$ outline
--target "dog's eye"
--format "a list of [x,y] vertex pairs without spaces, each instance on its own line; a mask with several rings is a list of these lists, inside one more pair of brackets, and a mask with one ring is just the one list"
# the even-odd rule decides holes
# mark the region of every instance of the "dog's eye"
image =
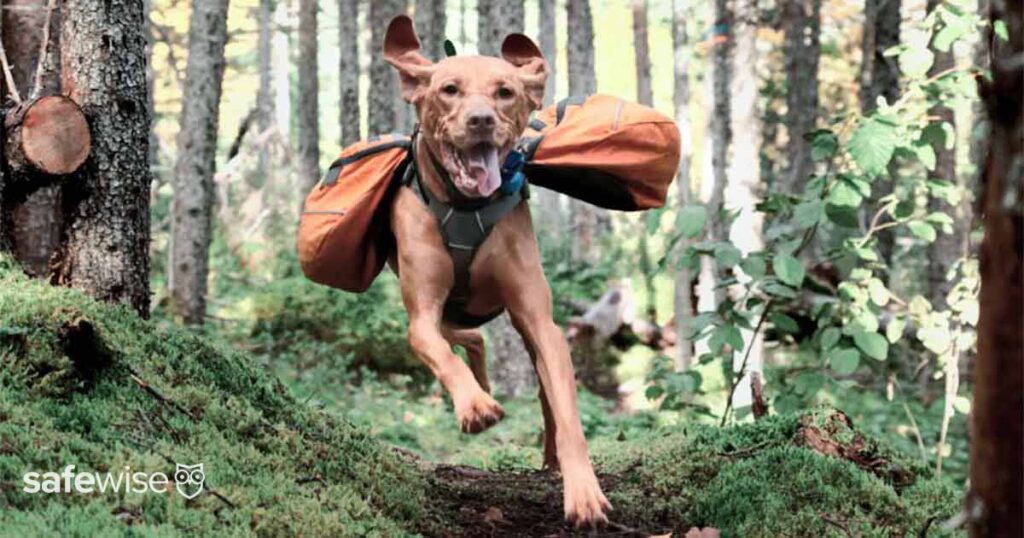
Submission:
[[505,87],[500,87],[497,92],[497,96],[502,99],[509,99],[514,97],[515,93],[512,89]]
[[454,96],[458,94],[459,90],[455,84],[450,83],[442,86],[442,92],[448,95]]

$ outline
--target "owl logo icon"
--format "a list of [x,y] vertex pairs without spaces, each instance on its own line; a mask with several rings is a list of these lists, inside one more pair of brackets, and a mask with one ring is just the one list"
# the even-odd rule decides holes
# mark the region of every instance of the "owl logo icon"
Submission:
[[176,488],[179,493],[187,499],[191,500],[197,496],[203,491],[205,476],[202,463],[190,465],[186,465],[178,463],[173,476]]

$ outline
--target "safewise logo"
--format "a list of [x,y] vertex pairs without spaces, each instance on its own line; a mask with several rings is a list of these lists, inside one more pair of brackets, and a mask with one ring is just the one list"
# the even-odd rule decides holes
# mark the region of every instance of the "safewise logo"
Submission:
[[169,491],[172,483],[179,494],[188,499],[195,499],[204,489],[205,476],[203,463],[188,465],[176,464],[176,468],[171,478],[162,472],[149,473],[138,471],[132,472],[131,468],[126,466],[118,472],[76,471],[76,465],[68,465],[61,472],[49,471],[45,472],[29,471],[23,475],[23,492],[31,494],[76,493],[113,492],[136,493],[164,493]]

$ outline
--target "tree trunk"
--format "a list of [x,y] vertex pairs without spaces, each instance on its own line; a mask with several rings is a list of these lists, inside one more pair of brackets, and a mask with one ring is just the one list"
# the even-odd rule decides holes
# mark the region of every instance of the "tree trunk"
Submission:
[[[714,23],[712,27],[711,46],[706,84],[707,106],[710,110],[707,129],[710,149],[705,152],[704,171],[699,200],[707,207],[710,221],[706,239],[712,241],[726,241],[729,233],[725,226],[725,219],[721,217],[725,186],[727,182],[727,156],[731,139],[730,120],[730,89],[731,69],[730,60],[732,35],[731,28],[733,18],[727,0],[715,0]],[[724,295],[715,285],[720,277],[716,273],[714,262],[706,256],[702,256],[698,288],[698,311],[714,311]],[[702,340],[696,343],[696,351],[698,355],[707,351],[706,342]]]
[[[545,107],[553,103],[556,95],[556,82],[557,78],[556,69],[557,60],[556,37],[556,0],[539,0],[538,7],[539,32],[538,36],[540,49],[542,54],[548,62],[549,68],[549,75],[547,79],[543,103]],[[539,188],[534,190],[538,200],[538,214],[537,225],[538,233],[545,234],[555,242],[563,239],[565,225],[562,210],[563,195],[547,189]]]
[[299,43],[298,62],[298,100],[297,104],[298,126],[298,138],[297,143],[300,181],[304,181],[307,188],[311,188],[320,178],[319,157],[319,116],[318,95],[319,91],[317,57],[317,0],[299,0],[299,13],[298,36]]
[[[965,196],[960,204],[953,206],[940,198],[931,195],[928,202],[929,213],[938,211],[950,215],[953,220],[951,234],[940,233],[928,247],[928,297],[933,306],[940,309],[946,309],[946,297],[955,281],[946,276],[958,259],[966,256],[967,244],[971,221],[969,197]],[[957,184],[961,183],[957,174],[956,163],[956,136],[951,139],[933,145],[936,157],[936,166],[928,172],[928,179],[947,181]],[[932,47],[935,59],[928,75],[935,76],[951,68],[956,64],[952,51],[941,51]],[[944,104],[937,104],[930,109],[928,115],[950,124],[954,132],[956,125],[954,110]],[[928,0],[928,11],[931,12],[939,3],[935,0]]]
[[338,4],[339,12],[339,44],[340,48],[339,65],[341,146],[346,147],[358,141],[361,135],[361,118],[359,98],[359,57],[358,0],[339,0]]
[[[862,63],[860,69],[860,86],[859,95],[861,109],[865,114],[875,109],[878,98],[883,96],[890,105],[899,97],[899,69],[897,58],[883,56],[886,50],[899,44],[901,16],[901,0],[865,0],[865,17],[862,46]],[[894,247],[894,236],[890,228],[877,232],[880,256],[887,266],[892,267],[892,255]],[[891,164],[888,177],[875,182],[874,199],[879,199],[892,193],[895,176],[895,166]]]
[[[647,0],[633,0],[632,9],[635,66],[637,83],[637,101],[641,104],[653,107],[653,92],[651,78],[651,64],[648,39]],[[645,311],[648,318],[652,323],[657,324],[656,292],[654,286],[654,272],[650,257],[645,217],[641,214],[638,218],[639,230],[639,265],[644,281],[647,305]]]
[[257,113],[258,137],[263,140],[258,149],[258,168],[256,181],[254,186],[261,187],[265,185],[270,165],[270,144],[263,138],[273,125],[274,115],[272,60],[272,0],[259,0],[258,56],[259,66],[259,87],[257,95]]
[[290,76],[292,63],[291,58],[288,28],[290,24],[288,10],[289,0],[278,0],[273,17],[274,34],[272,38],[272,53],[275,125],[286,142],[290,141],[291,125],[291,85]]
[[[41,2],[30,0],[5,0],[3,4],[3,44],[19,94],[26,100],[60,93],[60,60],[59,35],[60,15],[59,6],[54,4],[52,12],[42,6]],[[60,210],[60,186],[52,183],[27,192],[9,193],[6,206],[0,203],[0,211],[7,212],[11,230],[11,246],[14,255],[28,274],[38,277],[46,276],[50,258],[59,244],[62,220]],[[28,184],[42,182],[33,172],[10,170],[9,184]],[[44,37],[47,41],[45,51],[41,51]],[[40,64],[40,51],[44,55]]]
[[369,135],[393,133],[399,128],[397,103],[400,99],[397,73],[383,58],[383,38],[389,23],[394,16],[404,12],[405,0],[379,0],[370,3],[369,22],[371,33],[371,41],[368,53],[370,57],[368,105],[368,131]]
[[[673,0],[672,36],[673,40],[674,78],[673,102],[675,109],[675,119],[680,131],[681,139],[680,164],[676,180],[680,208],[690,204],[692,196],[690,180],[690,170],[692,154],[692,144],[689,108],[690,91],[689,86],[690,47],[687,32],[687,10],[684,0]],[[693,347],[689,339],[685,338],[687,325],[692,316],[694,306],[692,288],[694,277],[689,267],[681,263],[676,266],[674,289],[674,326],[676,337],[676,347],[675,366],[676,371],[683,371],[693,362]],[[678,252],[683,252],[692,242],[684,238],[678,247]]]
[[63,0],[60,37],[63,92],[82,107],[90,124],[93,142],[91,156],[76,176],[67,181],[62,194],[65,224],[55,266],[56,282],[83,290],[99,300],[126,303],[143,316],[147,316],[149,304],[148,259],[149,237],[149,191],[151,176],[148,166],[150,117],[147,102],[146,67],[146,24],[142,2],[135,0]]
[[[744,255],[764,249],[762,236],[763,214],[755,208],[759,202],[760,168],[755,163],[759,162],[761,125],[758,103],[759,93],[758,89],[756,36],[758,15],[756,0],[736,0],[735,5],[735,33],[732,66],[731,88],[732,100],[730,114],[733,153],[724,195],[724,207],[729,213],[737,212],[729,233],[729,239]],[[763,333],[744,329],[743,334],[745,349],[734,354],[734,370],[744,376],[734,393],[733,406],[737,408],[751,405],[751,373],[761,374],[763,359]],[[743,288],[738,285],[729,291],[735,300],[741,300]],[[737,278],[742,280],[749,278],[737,269]],[[746,370],[741,370],[745,353],[747,357]]]
[[[589,0],[567,0],[566,6],[568,25],[567,32],[568,90],[569,96],[585,96],[596,92],[597,85],[595,68],[593,19]],[[595,248],[595,237],[599,229],[600,209],[571,198],[570,203],[570,211],[574,235],[572,250],[573,259],[593,264],[597,261],[598,254]]]
[[216,163],[216,148],[221,87],[225,66],[224,51],[227,39],[227,24],[228,0],[194,0],[190,22],[189,49],[178,142],[178,158],[175,166],[171,229],[172,250],[168,281],[173,310],[186,324],[202,324],[205,316],[209,250],[212,234],[212,214],[214,199],[213,179]]
[[436,62],[444,58],[443,44],[446,37],[445,31],[447,23],[446,0],[416,0],[415,19],[416,30],[421,39],[422,47],[422,53],[429,59]]
[[523,32],[525,15],[524,4],[523,0],[478,0],[478,50],[480,55],[500,56],[500,47],[504,37],[511,33]]
[[980,259],[981,283],[977,358],[973,373],[974,387],[971,424],[970,490],[966,504],[971,537],[1017,537],[1023,534],[1021,513],[1024,491],[1024,382],[1024,313],[1024,180],[1021,164],[1024,160],[1024,67],[1019,60],[1024,54],[1024,8],[1020,2],[992,2],[989,22],[1004,21],[1010,38],[1004,42],[992,35],[991,24],[987,32],[994,49],[992,53],[992,83],[980,78],[982,99],[986,102],[991,129],[981,203],[985,232]]
[[524,396],[536,389],[537,379],[527,350],[520,335],[515,329],[507,311],[486,326],[488,336],[487,347],[490,377],[496,394],[512,398]]
[[815,130],[818,104],[818,69],[820,53],[820,16],[821,0],[792,0],[783,3],[782,22],[785,34],[784,56],[787,83],[786,102],[787,110],[785,121],[788,138],[788,168],[782,179],[781,191],[798,194],[813,171],[813,163],[811,159],[810,142],[804,137]]

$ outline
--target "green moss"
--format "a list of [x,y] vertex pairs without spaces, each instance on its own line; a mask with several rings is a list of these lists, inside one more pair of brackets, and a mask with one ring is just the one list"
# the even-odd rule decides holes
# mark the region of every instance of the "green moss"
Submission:
[[[31,281],[10,270],[0,272],[0,472],[4,482],[0,497],[0,534],[15,536],[42,534],[47,529],[88,536],[139,532],[144,535],[213,534],[399,536],[422,514],[425,483],[421,474],[380,443],[339,417],[294,401],[279,383],[233,350],[183,330],[160,330],[124,309],[95,303],[77,292]],[[207,494],[189,502],[175,494],[27,494],[22,491],[23,472],[57,470],[74,463],[80,470],[131,469],[172,473],[175,463],[205,463],[206,482],[228,501]]]

